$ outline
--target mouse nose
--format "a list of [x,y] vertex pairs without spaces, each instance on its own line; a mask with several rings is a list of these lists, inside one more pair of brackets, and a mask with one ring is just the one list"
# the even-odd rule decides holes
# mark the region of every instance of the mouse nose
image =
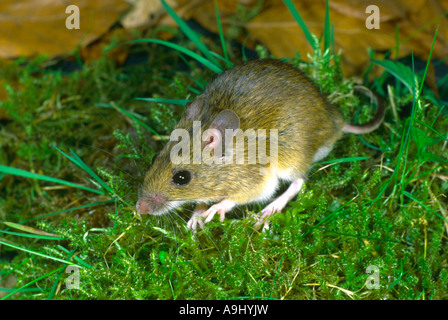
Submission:
[[136,207],[137,211],[141,214],[149,214],[164,206],[166,202],[166,200],[164,196],[160,194],[152,194],[152,195],[141,198],[137,201]]
[[150,210],[149,205],[149,203],[147,201],[140,199],[137,202],[136,207],[137,211],[141,214],[148,214]]

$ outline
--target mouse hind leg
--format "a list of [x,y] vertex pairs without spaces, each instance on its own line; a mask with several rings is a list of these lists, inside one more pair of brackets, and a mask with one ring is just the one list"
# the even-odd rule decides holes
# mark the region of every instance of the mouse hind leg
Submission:
[[259,229],[263,224],[263,229],[269,229],[269,223],[268,218],[273,215],[282,211],[289,201],[291,201],[300,191],[305,181],[303,172],[307,172],[309,168],[305,163],[311,163],[319,161],[327,156],[333,147],[334,141],[329,141],[329,142],[315,151],[312,159],[307,159],[301,164],[289,170],[286,170],[278,173],[280,179],[292,181],[288,189],[263,209],[259,217],[259,221],[254,226],[254,228]]
[[269,229],[269,222],[267,219],[274,214],[282,211],[289,201],[299,193],[304,183],[305,179],[303,178],[298,178],[293,180],[288,189],[263,209],[259,217],[259,220],[254,226],[255,229],[260,229],[261,225],[263,225],[263,229]]

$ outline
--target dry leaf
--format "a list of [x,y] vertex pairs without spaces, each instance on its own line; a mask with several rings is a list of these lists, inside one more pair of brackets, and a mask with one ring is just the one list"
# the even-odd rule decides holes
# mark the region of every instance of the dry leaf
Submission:
[[[163,6],[160,0],[134,0],[130,2],[133,4],[133,5],[131,10],[121,19],[121,23],[124,28],[128,29],[144,27],[153,26],[166,11]],[[167,4],[175,10],[178,6],[178,0],[166,0]]]
[[[439,25],[437,40],[433,52],[433,57],[443,59],[448,55],[448,21],[444,13],[448,8],[448,0],[416,0],[410,5],[406,0],[329,0],[330,16],[334,29],[336,50],[341,52],[343,72],[348,76],[364,71],[369,61],[368,48],[377,51],[379,56],[390,51],[393,57],[402,57],[413,53],[422,60],[427,60],[435,31]],[[125,0],[92,1],[86,0],[70,1],[80,8],[81,30],[68,30],[65,26],[65,20],[70,15],[65,13],[65,9],[68,4],[65,0],[2,0],[0,4],[0,57],[8,58],[22,56],[29,56],[42,53],[53,55],[71,51],[79,45],[82,45],[81,56],[87,61],[95,59],[102,54],[102,45],[117,35],[126,40],[126,31],[114,29],[112,33],[108,32],[109,28],[129,6]],[[290,13],[283,0],[265,0],[259,14],[248,23],[240,23],[252,35],[246,45],[252,46],[257,42],[263,43],[276,57],[294,57],[299,50],[305,60],[311,48],[302,31]],[[134,3],[134,7],[120,20],[126,30],[143,26],[166,25],[175,26],[173,19],[167,14],[159,0],[127,0]],[[207,29],[217,33],[218,29],[213,0],[166,0],[179,16],[185,20],[194,19]],[[294,4],[308,27],[316,36],[321,37],[324,31],[325,7],[325,0],[293,0]],[[237,5],[243,5],[249,10],[257,6],[258,0],[217,0],[220,15],[224,30],[239,22],[234,21]],[[366,7],[373,4],[380,8],[380,29],[367,29],[365,24],[367,16]],[[112,58],[120,62],[126,59],[127,54],[124,48],[114,50]],[[87,47],[94,40],[99,40]]]
[[[56,55],[72,51],[79,45],[84,46],[96,39],[103,34],[116,22],[119,17],[129,6],[124,0],[104,0],[100,1],[80,0],[75,0],[68,2],[64,0],[44,0],[40,1],[30,0],[1,0],[0,5],[0,58],[10,58],[22,56],[32,56],[40,54]],[[66,19],[71,15],[65,11],[68,5],[77,5],[80,13],[80,29],[66,29]]]
[[[307,40],[303,32],[284,3],[281,1],[271,1],[271,6],[262,12],[248,23],[246,27],[250,34],[263,44],[277,57],[294,57],[298,50],[305,59],[307,52],[311,52],[312,49]],[[319,2],[312,1],[308,3],[304,2],[296,2],[296,7],[311,32],[319,36],[322,32],[325,12]]]
[[[89,45],[84,47],[80,51],[80,55],[83,61],[87,63],[98,59],[105,54],[104,51],[105,47],[113,42],[114,43],[120,43],[125,42],[132,39],[127,31],[121,28],[115,28],[104,35]],[[119,65],[124,64],[129,54],[129,48],[126,44],[122,46],[119,46],[107,52],[107,56],[114,61]]]
[[[400,57],[407,56],[412,52],[422,60],[426,60],[429,54],[436,26],[439,25],[437,41],[434,48],[433,57],[442,59],[448,56],[448,22],[443,13],[448,9],[448,0],[416,0],[411,5],[405,0],[386,1],[382,0],[329,0],[331,22],[334,26],[336,51],[341,53],[343,71],[345,75],[359,74],[365,70],[370,61],[368,49],[375,50],[377,57],[381,57],[390,50],[392,57]],[[261,12],[248,23],[243,25],[251,36],[251,40],[245,43],[249,45],[258,42],[263,44],[277,57],[294,57],[299,50],[303,59],[313,50],[283,0],[265,0]],[[324,31],[325,9],[325,0],[293,0],[294,4],[310,31],[318,37],[322,36]],[[213,1],[202,1],[184,13],[183,17],[194,19],[207,29],[217,33],[218,31]],[[236,23],[231,19],[235,14],[236,5],[245,4],[248,9],[255,7],[257,0],[217,0],[218,6],[224,30]],[[367,29],[366,20],[370,13],[365,13],[368,5],[377,5],[380,10],[380,29]],[[397,44],[396,31],[400,42],[396,53]]]
[[[369,62],[368,48],[381,52],[393,51],[392,57],[402,57],[408,55],[412,52],[422,60],[426,60],[429,54],[436,26],[439,25],[437,40],[434,48],[433,57],[443,59],[448,55],[448,22],[446,17],[443,13],[448,1],[444,0],[440,3],[436,0],[420,0],[413,2],[412,6],[403,0],[389,1],[357,0],[346,1],[338,0],[330,0],[330,16],[335,28],[335,48],[342,51],[342,65],[345,75],[351,75],[363,72]],[[264,45],[277,57],[293,57],[298,49],[304,58],[311,49],[302,32],[282,0],[270,0],[271,6],[267,8],[251,21],[246,26],[251,35]],[[304,0],[293,2],[301,16],[312,33],[319,37],[323,34],[325,14],[325,0]],[[376,4],[380,10],[380,29],[373,29],[369,30],[366,26],[366,19],[370,14],[366,12],[366,6]],[[396,39],[397,30],[400,43],[398,53],[394,51],[397,46]]]
[[[198,2],[196,6],[189,8],[189,10],[185,12],[185,17],[189,19],[193,19],[203,26],[205,28],[213,32],[218,33],[218,26],[215,11],[214,1],[207,0]],[[244,6],[245,8],[249,10],[255,6],[258,0],[217,0],[217,4],[221,21],[225,31],[234,21],[229,20],[230,17],[235,16],[237,7],[239,4]]]

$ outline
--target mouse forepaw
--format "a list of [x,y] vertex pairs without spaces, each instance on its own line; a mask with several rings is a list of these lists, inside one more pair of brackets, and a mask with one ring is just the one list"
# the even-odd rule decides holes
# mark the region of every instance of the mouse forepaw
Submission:
[[201,228],[201,229],[204,228],[205,225],[203,219],[202,221],[202,217],[200,215],[196,216],[193,215],[187,223],[187,226],[191,231],[196,232],[198,224]]
[[202,214],[202,217],[206,218],[204,223],[207,223],[211,221],[217,212],[220,216],[220,221],[223,222],[225,217],[225,214],[232,209],[235,205],[235,203],[231,201],[227,200],[223,200],[223,201],[213,205],[206,211]]
[[190,219],[187,223],[187,227],[194,232],[196,232],[198,224],[203,229],[205,225],[203,220],[202,215],[207,209],[205,203],[198,203],[191,218]]

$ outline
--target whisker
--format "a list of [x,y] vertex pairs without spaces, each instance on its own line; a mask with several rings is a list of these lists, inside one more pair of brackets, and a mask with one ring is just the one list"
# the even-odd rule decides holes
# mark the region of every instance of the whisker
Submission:
[[139,176],[142,177],[143,175],[141,169],[140,171],[140,166],[138,164],[135,159],[133,159],[131,160],[135,163],[134,164],[138,171],[139,172]]

